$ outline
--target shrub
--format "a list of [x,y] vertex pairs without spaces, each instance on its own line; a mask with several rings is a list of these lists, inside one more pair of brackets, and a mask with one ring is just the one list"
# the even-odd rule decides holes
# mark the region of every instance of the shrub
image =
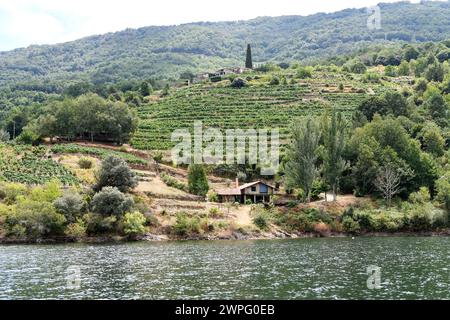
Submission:
[[67,222],[71,223],[75,222],[77,216],[81,214],[85,203],[83,199],[80,195],[76,194],[66,194],[59,198],[54,201],[54,206],[58,212],[64,214],[65,218],[66,218]]
[[360,231],[360,227],[359,222],[352,219],[351,217],[347,216],[343,218],[342,224],[345,231],[351,234],[358,234]]
[[411,203],[418,204],[424,204],[430,201],[431,197],[428,188],[424,187],[421,187],[419,191],[412,193],[409,196],[409,200]]
[[259,229],[263,230],[267,230],[269,225],[268,220],[268,216],[263,213],[259,213],[253,218],[253,222]]
[[190,217],[186,215],[188,214],[182,213],[178,213],[176,217],[176,221],[174,225],[172,227],[172,232],[177,235],[182,236],[184,236],[194,234],[198,234],[201,232],[200,223],[200,219],[197,217]]
[[211,202],[218,202],[219,200],[218,194],[214,191],[213,190],[209,190],[207,194],[208,201]]
[[83,157],[82,157],[78,160],[78,164],[81,169],[91,169],[93,165],[93,163],[91,159]]
[[147,231],[145,226],[146,220],[145,216],[142,213],[138,212],[135,212],[131,213],[125,213],[122,223],[123,225],[123,230],[126,235],[134,236],[143,234]]
[[118,188],[121,192],[126,192],[133,188],[137,186],[138,182],[134,173],[123,159],[117,157],[111,156],[106,157],[102,162],[101,168],[97,175],[97,183],[94,190],[100,190],[104,187],[114,187]]
[[18,197],[26,194],[27,192],[27,188],[25,185],[17,183],[12,183],[0,182],[0,199],[1,199],[7,204],[12,204],[16,201]]
[[92,234],[107,233],[115,231],[116,227],[117,218],[114,216],[109,216],[105,217],[99,214],[91,213],[83,215],[83,219],[86,223],[86,230],[88,234]]
[[173,177],[167,174],[163,173],[161,173],[161,178],[164,183],[168,186],[184,191],[188,191],[188,189],[186,185]]
[[224,213],[219,210],[219,209],[215,207],[211,207],[213,208],[210,208],[209,212],[209,216],[213,218],[220,218],[224,217]]
[[105,216],[110,215],[120,216],[129,211],[133,207],[134,203],[132,198],[122,193],[118,188],[112,187],[105,187],[93,197],[91,204],[93,212],[98,213]]
[[296,78],[301,79],[311,78],[312,76],[312,68],[308,67],[299,67],[296,74]]
[[450,173],[447,173],[447,174],[438,179],[436,183],[436,192],[437,190],[436,200],[440,203],[444,205],[445,209],[449,212],[450,212]]
[[17,207],[7,216],[5,223],[6,223],[11,234],[17,235],[17,231],[20,229],[22,234],[33,237],[37,237],[55,235],[61,234],[66,220],[64,216],[56,212],[55,208],[53,207],[51,203],[31,200],[27,199],[19,200]]
[[29,197],[31,200],[38,201],[53,202],[62,195],[62,191],[61,184],[60,182],[56,180],[51,180],[53,181],[48,182],[44,185],[33,188],[30,192]]
[[270,80],[270,85],[279,85],[280,83],[280,79],[276,76],[272,76]]
[[246,81],[240,78],[237,78],[233,80],[230,86],[233,88],[242,88],[246,86],[247,85]]
[[80,219],[77,219],[76,222],[71,223],[67,226],[65,231],[65,235],[74,239],[80,239],[86,236],[87,228],[87,227],[84,221]]

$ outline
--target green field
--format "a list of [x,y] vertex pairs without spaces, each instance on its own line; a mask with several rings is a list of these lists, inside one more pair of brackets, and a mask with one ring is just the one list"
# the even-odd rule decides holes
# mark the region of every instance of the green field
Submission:
[[29,184],[42,184],[50,181],[56,179],[65,185],[73,185],[78,184],[77,178],[67,169],[50,158],[47,147],[15,146],[0,145],[0,180]]
[[[298,80],[291,84],[292,74],[286,73],[277,75],[286,77],[289,84],[269,85],[270,75],[264,74],[257,75],[253,74],[242,76],[252,78],[247,87],[239,89],[229,87],[229,79],[216,84],[198,84],[174,91],[169,97],[160,100],[140,107],[138,111],[141,121],[138,129],[132,141],[134,147],[142,149],[165,150],[172,147],[171,136],[174,129],[187,128],[192,129],[195,120],[201,120],[204,126],[224,129],[245,128],[280,128],[281,141],[288,137],[288,129],[291,123],[297,118],[309,115],[321,115],[327,109],[334,107],[343,112],[346,116],[350,116],[360,102],[371,94],[377,94],[386,90],[392,83],[381,81],[381,83],[366,83],[362,81],[362,76],[358,75],[336,72],[314,71],[312,79]],[[344,85],[344,90],[339,90],[339,84]]]

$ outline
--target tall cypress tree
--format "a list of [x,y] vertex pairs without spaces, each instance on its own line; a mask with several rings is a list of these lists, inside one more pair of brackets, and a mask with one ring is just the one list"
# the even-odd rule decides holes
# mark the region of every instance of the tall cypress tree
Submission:
[[249,69],[253,69],[252,57],[251,48],[250,44],[247,45],[246,60],[245,67]]

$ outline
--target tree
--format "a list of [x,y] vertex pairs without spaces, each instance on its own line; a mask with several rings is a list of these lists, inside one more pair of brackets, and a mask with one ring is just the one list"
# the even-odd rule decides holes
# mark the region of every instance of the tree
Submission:
[[320,129],[316,121],[309,118],[295,125],[292,131],[292,142],[288,149],[287,160],[285,171],[287,184],[291,187],[299,187],[303,189],[306,201],[310,203],[311,197],[311,191],[313,183],[317,175],[317,169],[316,164],[318,156],[317,153],[321,134],[320,133]]
[[419,138],[421,138],[424,149],[428,152],[438,157],[443,155],[445,146],[445,140],[442,135],[441,129],[433,122],[428,122],[424,127],[419,134]]
[[333,110],[330,121],[327,116],[323,123],[323,137],[325,150],[324,159],[324,176],[326,181],[332,189],[333,201],[336,201],[337,193],[340,179],[344,170],[347,168],[347,164],[343,157],[345,146],[345,132],[346,124],[340,112],[338,113],[334,110]]
[[249,69],[253,69],[252,54],[251,49],[251,45],[249,44],[247,45],[246,60],[245,67]]
[[118,188],[114,187],[104,187],[101,191],[94,195],[91,204],[93,212],[106,216],[114,215],[115,216],[122,216],[125,212],[129,212],[132,208],[134,206],[134,202],[132,198],[120,192]]
[[408,45],[405,50],[403,56],[405,60],[409,62],[410,61],[414,59],[414,60],[418,58],[420,53],[412,46],[410,45]]
[[432,119],[433,119],[440,125],[444,127],[447,125],[448,121],[448,116],[449,112],[448,107],[444,99],[441,94],[437,93],[432,93],[428,99],[427,99],[425,104]]
[[96,190],[100,190],[104,187],[109,186],[118,188],[121,192],[126,192],[133,188],[137,186],[138,182],[134,173],[123,159],[117,157],[111,156],[106,157],[102,162],[101,168],[97,174],[97,183],[94,189]]
[[209,189],[208,181],[206,175],[205,171],[202,165],[198,164],[190,164],[188,171],[188,188],[189,192],[196,195],[205,196]]
[[379,170],[374,183],[375,187],[382,193],[384,198],[389,206],[391,205],[391,201],[394,195],[398,194],[400,191],[401,176],[396,169],[389,165],[386,165]]
[[76,222],[76,218],[81,213],[85,203],[81,196],[77,194],[70,193],[63,196],[55,200],[53,204],[57,211],[63,214],[66,218],[67,222],[72,223]]
[[358,110],[368,119],[366,120],[372,121],[374,115],[377,113],[381,115],[386,114],[388,108],[386,100],[382,97],[379,97],[373,96],[368,98],[361,102],[362,103],[358,106]]
[[444,68],[443,68],[442,64],[436,61],[436,62],[429,66],[426,71],[425,76],[429,82],[430,81],[442,82],[444,78],[445,72]]
[[410,73],[410,67],[408,62],[406,61],[402,61],[398,68],[398,74],[401,76],[408,76]]
[[140,90],[139,88],[140,94],[144,97],[145,97],[151,94],[152,90],[152,88],[150,84],[146,81],[143,81],[140,86]]

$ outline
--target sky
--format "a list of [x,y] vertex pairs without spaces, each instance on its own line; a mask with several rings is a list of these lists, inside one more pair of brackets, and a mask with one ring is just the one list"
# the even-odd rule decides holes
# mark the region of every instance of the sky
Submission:
[[136,28],[153,25],[170,25],[202,21],[223,21],[246,20],[261,16],[300,15],[307,15],[319,12],[333,12],[348,8],[359,8],[373,6],[380,2],[396,2],[396,0],[284,0],[156,0],[0,0],[0,51],[4,51],[36,44],[51,44],[75,40],[86,36],[123,30],[127,28]]

